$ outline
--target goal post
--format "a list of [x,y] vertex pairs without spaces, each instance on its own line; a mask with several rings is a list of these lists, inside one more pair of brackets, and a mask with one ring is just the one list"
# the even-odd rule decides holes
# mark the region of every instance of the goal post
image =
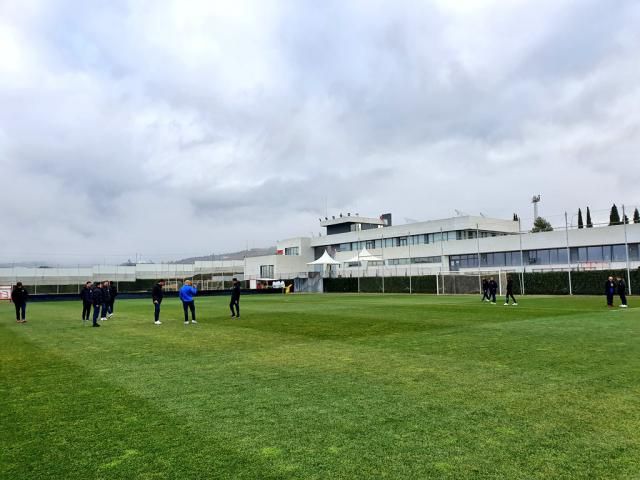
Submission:
[[482,294],[482,284],[484,280],[488,281],[493,278],[498,285],[498,294],[501,295],[506,291],[506,283],[507,273],[500,271],[466,271],[464,272],[454,271],[437,273],[437,294],[442,295],[473,294]]

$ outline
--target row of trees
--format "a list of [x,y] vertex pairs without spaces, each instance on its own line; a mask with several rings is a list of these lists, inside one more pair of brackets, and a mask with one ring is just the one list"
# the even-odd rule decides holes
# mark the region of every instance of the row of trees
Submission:
[[[630,222],[626,214],[624,214],[622,220],[620,217],[617,206],[613,203],[610,213],[609,225],[629,224]],[[541,217],[535,219],[531,233],[553,231],[553,228],[547,220]],[[587,228],[593,228],[593,224],[589,207],[586,208],[586,225],[584,221],[581,207],[578,211],[578,229]],[[640,224],[640,212],[636,207],[633,214],[633,224]],[[518,219],[517,215],[514,213],[514,220]]]
[[[625,213],[621,219],[616,205],[613,204],[610,213],[609,225],[630,224],[629,219]],[[633,215],[633,223],[635,224],[640,223],[640,213],[638,209],[639,208],[635,208]]]

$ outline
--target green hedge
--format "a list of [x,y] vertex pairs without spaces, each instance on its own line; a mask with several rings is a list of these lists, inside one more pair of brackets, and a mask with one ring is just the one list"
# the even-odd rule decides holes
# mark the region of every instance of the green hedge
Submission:
[[[419,276],[411,278],[411,283],[408,276],[396,277],[384,277],[384,293],[409,293],[411,288],[411,292],[416,293],[437,293],[436,280],[436,276]],[[341,277],[339,278],[325,278],[323,282],[325,292],[329,293],[334,292],[345,292],[358,293],[358,279],[353,277]],[[364,277],[360,279],[360,291],[364,293],[383,293],[383,281],[382,277]]]
[[[524,272],[525,294],[569,295],[569,283],[568,272]],[[627,275],[626,270],[603,270],[601,271],[571,271],[571,277],[572,293],[576,295],[600,295],[604,294],[604,284],[608,276],[621,277],[627,282]],[[630,272],[631,280],[632,294],[640,294],[640,270],[633,270]],[[515,293],[523,294],[520,283],[521,274],[511,274],[514,281],[514,289]]]
[[[563,272],[524,272],[525,293],[533,295],[569,295],[568,272]],[[572,293],[578,295],[600,295],[604,293],[604,283],[609,275],[623,278],[627,281],[626,270],[604,270],[602,271],[575,271],[571,273],[572,283]],[[358,279],[353,277],[324,279],[324,292],[358,292]],[[436,275],[431,276],[417,276],[411,278],[411,292],[437,294]],[[409,293],[409,277],[384,277],[384,293]],[[364,293],[383,293],[382,277],[365,277],[360,279],[360,291]],[[632,294],[640,294],[640,270],[632,270],[631,275]],[[522,295],[521,280],[521,274],[511,273],[510,275],[514,282],[514,293]]]

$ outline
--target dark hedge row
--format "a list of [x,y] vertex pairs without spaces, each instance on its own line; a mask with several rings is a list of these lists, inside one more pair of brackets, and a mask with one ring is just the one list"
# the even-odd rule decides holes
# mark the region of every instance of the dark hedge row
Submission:
[[[557,295],[569,295],[569,277],[567,272],[526,272],[524,276],[525,294]],[[607,270],[603,271],[575,271],[571,273],[573,295],[597,295],[604,294],[604,284],[608,276],[621,277],[627,282],[626,270]],[[324,279],[324,292],[347,292],[354,293],[358,292],[358,278],[334,278]],[[437,293],[436,282],[436,276],[420,276],[411,278],[411,293]],[[409,277],[384,277],[384,293],[410,293]],[[360,291],[364,293],[383,293],[382,277],[366,277],[360,279]],[[632,294],[640,294],[640,270],[632,270],[631,275]],[[514,292],[522,295],[521,280],[521,274],[511,274],[514,281]],[[446,291],[454,292],[453,288],[445,288]]]
[[[384,291],[382,277],[364,277],[360,279],[360,291],[364,293],[403,293],[436,293],[436,276],[419,276],[410,278],[405,276],[401,277],[384,277]],[[358,292],[358,279],[351,277],[325,278],[323,282],[325,292],[329,293],[334,292],[347,292],[354,293]]]

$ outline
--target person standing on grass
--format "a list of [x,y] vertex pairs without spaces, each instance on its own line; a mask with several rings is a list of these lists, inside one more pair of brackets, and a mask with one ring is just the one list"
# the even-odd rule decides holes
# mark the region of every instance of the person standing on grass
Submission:
[[620,297],[621,303],[620,307],[623,308],[627,308],[626,291],[626,284],[623,278],[622,277],[618,277],[617,282],[617,289],[619,297]]
[[509,298],[511,297],[514,306],[517,306],[518,304],[514,296],[513,295],[513,280],[510,275],[508,277],[507,275],[506,296],[505,303],[504,305],[508,306],[509,304]]
[[240,316],[239,304],[241,291],[240,287],[240,283],[238,282],[237,278],[232,278],[231,298],[230,303],[231,317],[239,318]]
[[180,289],[179,293],[179,297],[182,301],[184,313],[184,324],[187,325],[189,324],[188,315],[188,310],[192,311],[191,312],[191,324],[197,324],[196,318],[194,297],[197,293],[197,288],[193,286],[191,280],[186,280],[183,285]]
[[16,315],[16,319],[17,323],[26,323],[26,305],[28,298],[28,293],[21,282],[17,282],[13,288],[11,294],[11,299],[14,304]]
[[103,317],[107,313],[104,305],[104,297],[103,290],[100,283],[94,285],[92,292],[93,316],[93,327],[100,327],[100,324],[98,322],[101,312]]
[[605,283],[605,292],[607,299],[607,305],[609,308],[613,307],[613,300],[616,290],[616,284],[612,276],[609,276],[606,282]]
[[111,297],[109,287],[109,281],[103,281],[101,289],[103,297],[102,302],[103,300],[103,308],[101,316],[101,321],[106,321],[110,317],[109,312],[109,306],[111,301]]
[[489,283],[488,281],[485,277],[482,281],[482,286],[483,296],[481,301],[490,301],[489,292]]
[[154,325],[161,325],[160,316],[160,309],[164,294],[163,287],[165,283],[165,279],[160,279],[157,283],[153,288],[152,293],[152,298],[154,306]]
[[495,281],[493,277],[491,277],[489,282],[488,285],[489,289],[490,301],[492,304],[496,304],[496,295],[498,287],[498,285],[496,281]]
[[87,281],[84,286],[79,295],[83,303],[82,318],[83,322],[89,320],[90,318],[92,303],[92,281]]
[[118,291],[115,282],[111,281],[106,283],[108,283],[109,296],[109,300],[107,304],[107,317],[109,318],[114,315],[114,305],[115,299],[118,295]]

